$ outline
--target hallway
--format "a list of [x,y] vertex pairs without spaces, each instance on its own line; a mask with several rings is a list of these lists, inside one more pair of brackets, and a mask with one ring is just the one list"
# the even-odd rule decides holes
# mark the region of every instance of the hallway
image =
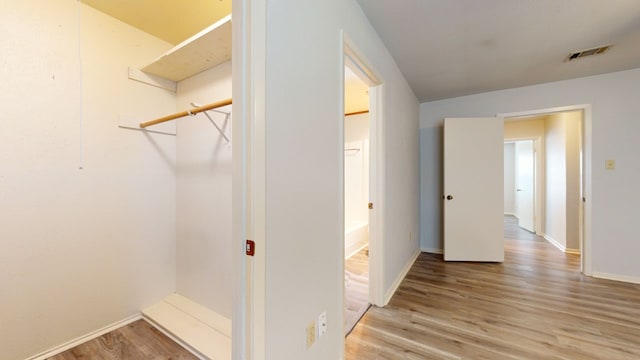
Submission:
[[591,278],[579,274],[580,256],[563,253],[542,238],[518,228],[515,218],[505,217],[505,263],[445,263],[440,255],[422,253],[387,307],[370,309],[346,340],[345,359],[515,359],[621,359],[640,358],[640,285]]

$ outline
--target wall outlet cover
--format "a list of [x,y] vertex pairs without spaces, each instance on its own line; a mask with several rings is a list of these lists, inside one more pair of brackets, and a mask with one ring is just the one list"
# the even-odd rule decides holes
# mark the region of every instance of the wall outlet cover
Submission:
[[327,318],[326,311],[322,313],[321,313],[318,318],[318,338],[322,337],[326,332],[327,330]]

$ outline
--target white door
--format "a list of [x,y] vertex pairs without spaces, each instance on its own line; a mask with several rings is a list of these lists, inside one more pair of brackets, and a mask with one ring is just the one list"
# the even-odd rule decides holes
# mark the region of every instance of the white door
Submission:
[[516,214],[519,220],[519,226],[531,232],[535,232],[534,219],[534,196],[535,192],[534,183],[535,170],[534,151],[534,144],[533,140],[517,141],[516,144],[515,152],[516,162]]
[[445,261],[475,261],[502,262],[504,258],[503,219],[503,159],[504,155],[503,142],[503,118],[446,118],[444,122],[444,257]]

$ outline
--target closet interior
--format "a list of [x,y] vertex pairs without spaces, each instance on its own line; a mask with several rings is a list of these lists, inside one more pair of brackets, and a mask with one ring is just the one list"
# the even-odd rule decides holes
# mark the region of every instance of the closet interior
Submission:
[[[123,75],[136,84],[136,94],[127,108],[136,114],[121,112],[118,118],[118,125],[124,137],[137,137],[140,142],[150,143],[157,148],[157,160],[165,161],[175,176],[175,261],[166,265],[175,268],[175,291],[159,298],[141,308],[143,318],[202,358],[231,359],[231,317],[232,313],[231,214],[232,159],[231,146],[231,17],[229,13],[176,45],[146,64],[131,64]],[[136,14],[126,14],[126,6],[115,13],[107,2],[84,0],[85,4],[136,27]],[[175,140],[175,154],[168,155],[159,143]],[[153,19],[145,19],[139,29],[146,31]],[[135,102],[147,97],[145,106],[136,107]],[[156,106],[148,98],[156,98]],[[175,111],[161,112],[174,107]],[[157,101],[159,92],[163,100]],[[185,18],[180,21],[191,21]]]

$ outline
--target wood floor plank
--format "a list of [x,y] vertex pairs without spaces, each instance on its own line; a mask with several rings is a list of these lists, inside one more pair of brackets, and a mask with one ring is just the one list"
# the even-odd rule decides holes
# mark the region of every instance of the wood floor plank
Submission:
[[580,272],[580,255],[565,254],[543,239],[519,228],[514,217],[505,217],[505,262],[501,263],[444,262],[441,255],[422,253],[386,308],[372,307],[346,339],[346,359],[408,359],[412,358],[507,359],[640,359],[640,285],[585,277]]
[[143,320],[139,320],[128,325],[108,333],[50,358],[47,360],[76,360],[80,359],[103,360],[146,360],[150,359],[159,360],[196,360],[196,357]]

